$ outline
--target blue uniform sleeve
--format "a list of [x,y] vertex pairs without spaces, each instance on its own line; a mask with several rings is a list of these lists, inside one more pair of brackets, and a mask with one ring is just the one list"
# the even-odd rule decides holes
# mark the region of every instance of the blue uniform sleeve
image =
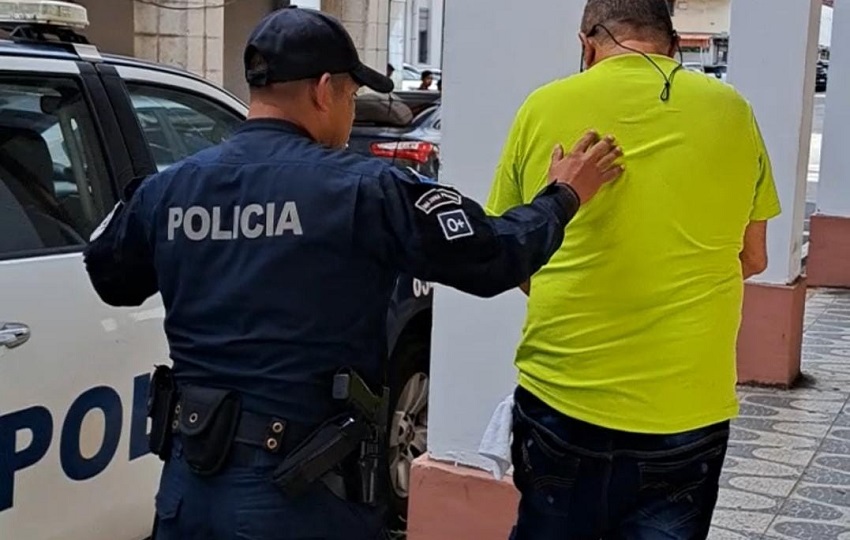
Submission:
[[571,187],[549,185],[530,204],[518,206],[497,217],[487,216],[481,206],[452,187],[428,182],[413,172],[389,168],[379,179],[376,193],[371,194],[380,207],[373,209],[384,217],[383,232],[376,232],[381,241],[374,244],[389,264],[420,279],[437,282],[477,296],[492,297],[519,286],[545,265],[562,244],[565,227],[578,211],[580,202]]
[[138,306],[158,292],[157,279],[153,261],[153,252],[144,214],[145,197],[143,189],[134,189],[142,180],[137,180],[131,188],[127,202],[121,200],[92,235],[91,241],[84,252],[84,262],[91,282],[99,297],[106,303],[113,306]]

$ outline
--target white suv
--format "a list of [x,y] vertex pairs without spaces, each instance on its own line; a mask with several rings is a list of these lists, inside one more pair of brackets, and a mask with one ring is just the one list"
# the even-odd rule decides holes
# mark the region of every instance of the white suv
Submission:
[[[226,137],[245,118],[246,106],[229,93],[187,73],[134,60],[100,55],[66,27],[38,25],[39,20],[78,22],[85,16],[84,8],[45,2],[0,4],[0,24],[10,39],[0,41],[0,538],[27,540],[66,539],[129,540],[149,537],[153,520],[153,500],[161,464],[147,449],[146,397],[152,364],[168,360],[162,329],[163,311],[158,297],[139,309],[117,310],[104,305],[94,295],[81,262],[81,252],[91,232],[115,204],[117,192],[133,178],[153,172]],[[26,14],[6,12],[11,8],[29,10]],[[25,25],[22,16],[32,17]]]

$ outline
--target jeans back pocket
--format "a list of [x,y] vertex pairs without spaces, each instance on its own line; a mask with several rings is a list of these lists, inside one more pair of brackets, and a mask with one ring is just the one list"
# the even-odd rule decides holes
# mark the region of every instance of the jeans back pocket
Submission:
[[546,430],[539,427],[520,413],[515,415],[514,436],[512,447],[512,456],[514,467],[514,483],[522,495],[525,504],[529,504],[542,514],[564,516],[569,514],[581,463],[581,457],[572,452],[565,443]]
[[672,456],[668,459],[655,459],[638,462],[640,482],[640,496],[643,501],[643,517],[665,530],[671,533],[683,527],[698,527],[711,518],[717,499],[720,476],[724,460],[726,447],[725,443],[717,443],[716,445],[696,451],[687,456]]

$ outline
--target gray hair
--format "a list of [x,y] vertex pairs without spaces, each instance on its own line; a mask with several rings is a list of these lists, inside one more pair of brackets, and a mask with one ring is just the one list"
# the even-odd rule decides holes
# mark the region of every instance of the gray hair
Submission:
[[[667,0],[588,0],[585,9],[581,27],[581,31],[587,35],[592,35],[599,25],[603,25],[612,32],[623,31],[630,31],[660,39],[672,40],[675,34],[669,5]],[[601,32],[600,37],[607,38],[607,33]]]

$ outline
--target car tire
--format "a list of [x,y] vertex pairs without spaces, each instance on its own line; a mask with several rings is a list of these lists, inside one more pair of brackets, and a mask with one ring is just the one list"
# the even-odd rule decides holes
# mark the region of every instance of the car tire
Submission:
[[430,341],[427,334],[423,336],[412,335],[402,338],[392,356],[389,367],[390,394],[388,438],[389,495],[388,500],[388,522],[391,529],[402,530],[406,529],[408,500],[410,483],[410,469],[413,460],[427,452],[427,424],[430,363]]

